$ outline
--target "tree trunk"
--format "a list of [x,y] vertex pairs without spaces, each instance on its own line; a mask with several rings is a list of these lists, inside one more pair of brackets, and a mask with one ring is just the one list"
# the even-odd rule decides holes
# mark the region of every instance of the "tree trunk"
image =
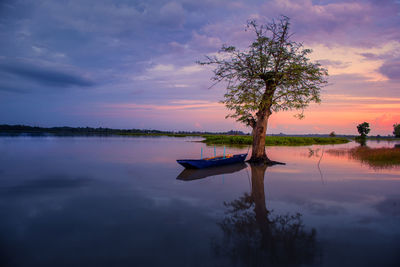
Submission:
[[259,163],[263,162],[264,163],[271,163],[271,160],[267,157],[265,149],[265,142],[267,126],[269,117],[272,114],[268,111],[264,111],[264,112],[259,111],[257,115],[257,120],[252,132],[253,138],[252,149],[252,153],[251,157],[249,161],[252,162]]

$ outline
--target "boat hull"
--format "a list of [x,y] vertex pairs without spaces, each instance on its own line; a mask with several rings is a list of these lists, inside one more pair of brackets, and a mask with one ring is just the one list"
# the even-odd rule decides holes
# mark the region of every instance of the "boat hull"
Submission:
[[218,166],[220,166],[242,162],[246,159],[247,155],[248,154],[236,154],[231,157],[227,158],[223,158],[205,159],[198,159],[200,160],[192,159],[185,159],[177,160],[177,162],[186,168],[195,169],[200,169]]

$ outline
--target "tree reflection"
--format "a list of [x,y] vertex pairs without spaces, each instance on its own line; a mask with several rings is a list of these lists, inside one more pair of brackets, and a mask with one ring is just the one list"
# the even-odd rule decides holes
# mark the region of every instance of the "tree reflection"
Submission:
[[304,228],[300,213],[274,216],[266,207],[264,187],[264,177],[267,167],[266,165],[260,165],[250,164],[251,168],[251,194],[246,193],[241,197],[231,202],[224,203],[227,209],[225,218],[219,224],[224,234],[224,241],[220,244],[215,244],[215,252],[217,255],[224,256],[228,255],[236,264],[247,266],[260,266],[269,265],[278,266],[310,264],[314,262],[316,246],[315,237],[317,232],[313,229],[308,233]]
[[366,146],[366,138],[364,137],[365,138],[360,137],[356,137],[358,138],[355,138],[355,142],[357,142],[362,147]]

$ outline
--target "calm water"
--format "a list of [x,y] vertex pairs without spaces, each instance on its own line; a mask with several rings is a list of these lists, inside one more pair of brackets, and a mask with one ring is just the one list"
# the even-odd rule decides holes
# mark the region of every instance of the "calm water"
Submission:
[[[355,147],[354,143],[334,146],[290,147],[268,147],[269,158],[288,164],[264,168],[259,166],[239,165],[207,172],[182,172],[183,168],[174,161],[179,158],[199,158],[201,146],[205,155],[213,155],[213,148],[186,138],[55,137],[0,137],[0,266],[310,266],[400,266],[400,168],[375,169],[347,157],[327,153],[327,149]],[[370,147],[386,146],[393,147],[395,143],[369,142]],[[227,148],[230,153],[245,153],[248,148]]]

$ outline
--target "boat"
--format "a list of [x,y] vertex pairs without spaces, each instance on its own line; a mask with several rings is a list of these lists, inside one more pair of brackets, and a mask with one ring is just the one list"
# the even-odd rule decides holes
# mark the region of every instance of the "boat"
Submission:
[[226,165],[207,168],[199,169],[192,169],[194,168],[189,169],[185,168],[178,176],[177,179],[180,180],[185,181],[189,181],[206,178],[212,176],[214,176],[234,173],[242,170],[246,168],[247,167],[246,163],[242,162],[231,164]]
[[183,167],[191,169],[200,169],[231,164],[243,162],[246,158],[248,154],[244,154],[237,154],[233,155],[229,154],[225,156],[217,156],[208,158],[200,159],[178,159],[177,162],[183,166]]

